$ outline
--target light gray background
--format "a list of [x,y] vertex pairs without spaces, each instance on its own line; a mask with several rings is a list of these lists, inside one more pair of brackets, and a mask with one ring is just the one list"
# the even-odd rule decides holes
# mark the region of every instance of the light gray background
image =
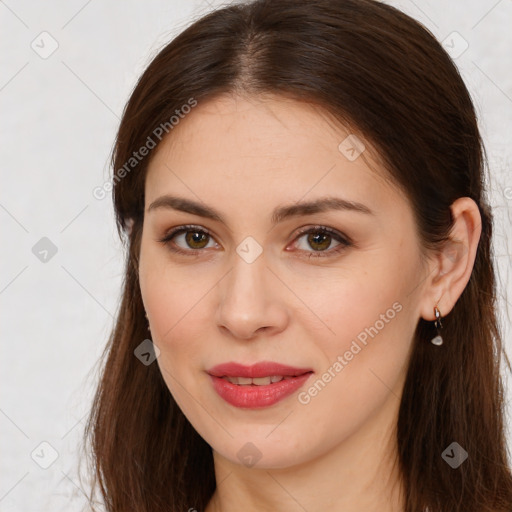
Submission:
[[[108,161],[122,109],[136,80],[157,51],[193,19],[222,4],[204,0],[100,1],[86,0],[39,2],[0,0],[1,65],[0,92],[2,142],[0,153],[2,184],[0,195],[0,219],[2,230],[0,293],[2,341],[0,404],[0,511],[80,511],[86,502],[77,481],[77,448],[96,378],[94,373],[86,378],[105,345],[118,304],[123,266],[122,248],[116,234],[110,196],[100,201],[93,197],[92,190],[110,178]],[[423,23],[442,41],[446,41],[474,98],[492,167],[491,198],[496,218],[495,237],[500,283],[500,311],[508,355],[512,358],[510,280],[512,181],[511,172],[512,132],[512,0],[447,1],[443,0],[389,1]],[[45,264],[35,256],[32,247],[47,236],[58,250]],[[52,448],[59,456],[46,470],[37,463],[51,463]],[[507,377],[508,420],[510,424],[510,382]],[[46,57],[52,44],[58,44],[57,51]],[[39,35],[46,30],[51,36]]]

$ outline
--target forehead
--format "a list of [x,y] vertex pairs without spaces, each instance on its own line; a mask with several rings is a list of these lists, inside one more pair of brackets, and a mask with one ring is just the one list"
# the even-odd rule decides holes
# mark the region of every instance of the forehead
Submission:
[[[243,97],[226,95],[197,105],[190,113],[180,120],[158,146],[148,168],[146,183],[146,206],[160,194],[180,192],[187,197],[223,205],[234,204],[237,196],[243,195],[245,202],[237,205],[248,207],[259,203],[297,201],[302,198],[312,199],[321,195],[341,193],[349,199],[373,205],[376,211],[396,202],[400,195],[399,191],[387,181],[387,174],[369,154],[367,141],[352,133],[315,105],[280,97]],[[347,152],[351,145],[355,147],[355,152]],[[367,148],[359,153],[362,142]]]
[[219,159],[232,153],[249,158],[283,157],[287,159],[292,159],[312,146],[322,147],[326,151],[339,155],[338,144],[351,133],[319,106],[308,102],[300,102],[283,96],[263,95],[246,97],[225,94],[199,104],[175,126],[157,150],[159,152],[172,149],[179,152],[181,146],[187,145],[188,151],[199,146],[207,150],[212,142],[216,145],[215,158]]

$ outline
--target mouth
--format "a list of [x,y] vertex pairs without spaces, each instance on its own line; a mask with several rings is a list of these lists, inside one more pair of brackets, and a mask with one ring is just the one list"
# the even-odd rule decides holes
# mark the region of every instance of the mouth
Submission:
[[283,380],[289,380],[301,375],[293,376],[287,376],[277,375],[275,376],[259,377],[259,378],[223,376],[222,378],[233,384],[241,386],[261,386],[273,384],[279,382]]
[[248,378],[252,379],[280,377],[296,377],[312,371],[312,368],[300,368],[291,366],[269,361],[263,361],[249,366],[234,362],[222,363],[211,368],[206,372],[215,377],[242,378]]
[[302,387],[314,372],[308,368],[298,368],[271,362],[261,362],[251,366],[247,366],[232,362],[218,365],[207,371],[210,376],[215,391],[229,404],[240,408],[258,408],[267,407],[276,403],[285,398]]

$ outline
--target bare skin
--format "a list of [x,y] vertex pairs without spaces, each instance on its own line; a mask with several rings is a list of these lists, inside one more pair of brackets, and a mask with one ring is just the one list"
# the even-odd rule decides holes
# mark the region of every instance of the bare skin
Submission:
[[[433,322],[436,303],[444,317],[451,311],[470,278],[480,234],[480,218],[476,204],[470,198],[461,198],[451,206],[456,223],[446,250],[423,261],[411,206],[399,191],[368,166],[368,150],[352,161],[337,147],[350,133],[332,124],[312,106],[277,97],[259,98],[224,97],[199,105],[177,125],[157,149],[150,164],[145,187],[145,215],[140,258],[140,286],[154,341],[161,352],[157,360],[168,388],[190,422],[213,449],[217,488],[205,512],[264,511],[288,511],[398,512],[403,510],[402,481],[393,463],[397,454],[394,433],[414,330],[420,317]],[[254,409],[236,407],[223,400],[213,388],[206,369],[229,360],[248,365],[264,360],[313,369],[314,373],[299,391],[269,407]],[[333,210],[287,218],[273,225],[270,218],[275,208],[328,196],[361,203],[373,213],[348,210]],[[150,204],[167,193],[207,205],[219,212],[224,222],[164,207],[150,209]],[[250,236],[263,252],[249,264],[236,250]],[[173,227],[194,224],[165,244],[160,241]],[[249,466],[238,453],[249,442],[256,463]],[[339,355],[345,363],[340,370],[333,369]],[[317,226],[330,228],[342,237],[325,233]],[[326,385],[309,392],[319,378]],[[298,233],[299,228],[312,228],[312,235]],[[359,342],[367,328],[374,334]],[[352,243],[347,246],[340,240],[348,237]],[[174,253],[170,247],[181,249],[185,254]]]

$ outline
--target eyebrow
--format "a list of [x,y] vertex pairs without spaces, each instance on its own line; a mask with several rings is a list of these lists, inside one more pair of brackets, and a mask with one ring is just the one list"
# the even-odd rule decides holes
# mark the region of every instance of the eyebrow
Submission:
[[[371,215],[376,215],[370,208],[361,203],[336,197],[324,197],[312,201],[296,203],[278,207],[273,211],[271,219],[272,224],[276,224],[286,219],[334,210],[351,211]],[[213,208],[192,200],[170,195],[165,195],[158,198],[151,203],[147,210],[148,212],[158,209],[171,209],[196,215],[226,224],[225,220],[221,214]]]

